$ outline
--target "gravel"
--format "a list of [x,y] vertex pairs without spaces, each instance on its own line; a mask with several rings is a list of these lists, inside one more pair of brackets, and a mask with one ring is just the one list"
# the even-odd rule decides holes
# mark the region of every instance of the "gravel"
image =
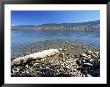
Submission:
[[100,51],[98,49],[92,48],[87,47],[80,44],[69,41],[55,40],[57,41],[48,41],[42,42],[39,44],[35,44],[30,47],[28,45],[28,48],[24,49],[21,48],[22,51],[18,53],[12,54],[12,58],[14,58],[26,55],[28,54],[37,52],[45,50],[52,48],[55,49],[59,49],[60,53],[54,56],[48,57],[42,59],[38,59],[27,62],[24,65],[23,63],[19,65],[15,66],[11,66],[11,76],[14,77],[99,77],[100,75]]

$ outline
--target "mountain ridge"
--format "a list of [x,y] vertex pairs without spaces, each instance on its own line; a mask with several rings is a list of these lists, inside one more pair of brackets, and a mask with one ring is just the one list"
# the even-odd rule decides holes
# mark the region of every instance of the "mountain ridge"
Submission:
[[45,31],[45,30],[48,31],[61,30],[61,31],[64,30],[81,31],[99,31],[100,29],[100,20],[95,20],[97,21],[82,22],[78,23],[50,23],[38,25],[22,25],[12,26],[12,30],[29,30],[40,31],[38,30]]

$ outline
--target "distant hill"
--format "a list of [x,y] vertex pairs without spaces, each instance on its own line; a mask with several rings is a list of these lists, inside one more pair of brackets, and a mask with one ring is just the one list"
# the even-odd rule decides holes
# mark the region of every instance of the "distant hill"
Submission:
[[51,23],[39,25],[22,25],[12,26],[12,30],[23,31],[100,31],[100,20],[96,20],[98,21],[93,21],[78,23],[61,23],[59,24],[55,23]]

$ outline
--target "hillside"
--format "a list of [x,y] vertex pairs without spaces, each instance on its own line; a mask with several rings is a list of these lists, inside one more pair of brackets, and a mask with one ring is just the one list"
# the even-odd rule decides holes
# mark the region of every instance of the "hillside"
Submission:
[[12,30],[23,31],[100,31],[100,22],[98,19],[97,21],[93,21],[78,23],[61,23],[59,24],[55,23],[51,23],[39,25],[22,25],[12,26]]

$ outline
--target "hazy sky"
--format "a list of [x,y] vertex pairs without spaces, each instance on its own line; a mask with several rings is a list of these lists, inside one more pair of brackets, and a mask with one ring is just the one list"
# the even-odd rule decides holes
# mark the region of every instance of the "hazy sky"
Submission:
[[91,21],[100,20],[100,11],[98,10],[82,10],[80,11],[76,10],[76,11],[74,10],[72,11],[12,11],[11,14],[11,21],[12,25],[20,25],[18,24],[22,25],[31,24],[29,25],[33,24],[31,25],[36,25],[48,23],[69,23],[84,22]]

